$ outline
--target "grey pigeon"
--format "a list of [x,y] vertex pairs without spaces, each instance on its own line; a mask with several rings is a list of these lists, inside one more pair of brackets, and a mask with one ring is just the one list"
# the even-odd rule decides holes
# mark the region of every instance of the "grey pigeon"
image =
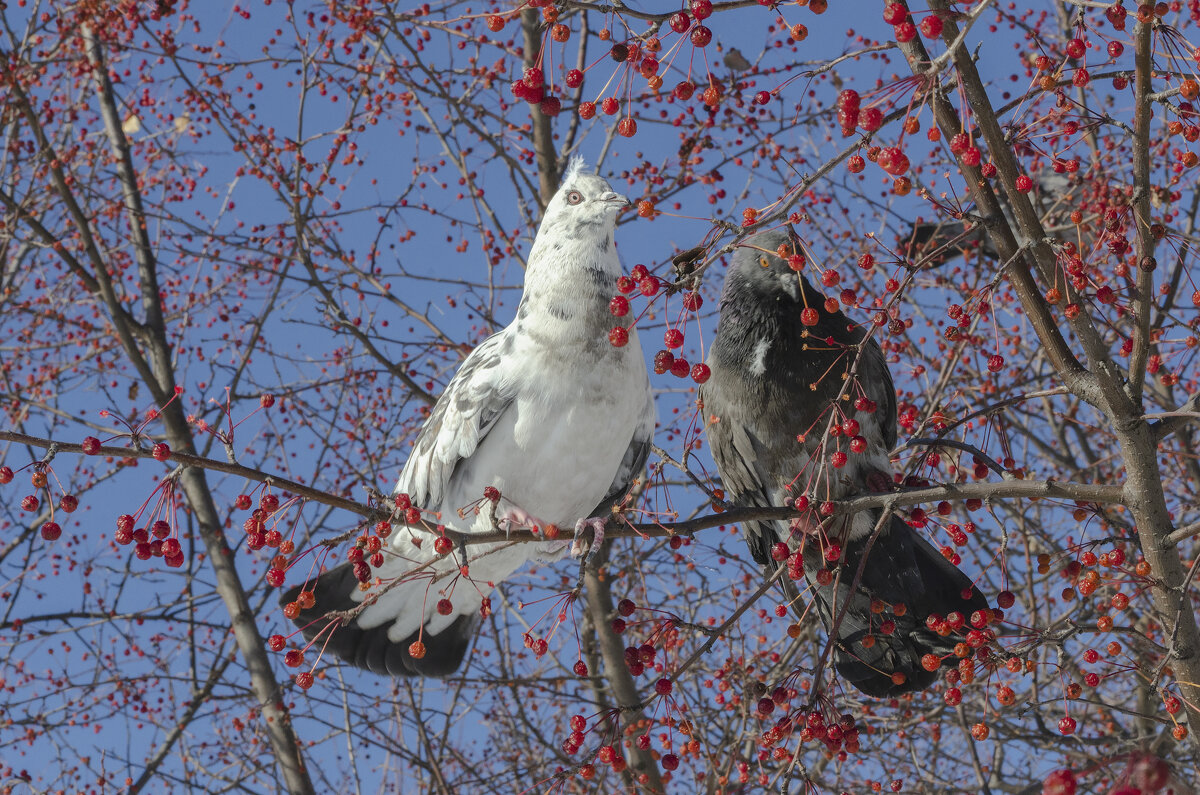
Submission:
[[[1018,242],[1024,243],[1007,204],[1001,204],[1005,217],[993,219],[979,218],[975,205],[967,205],[966,215],[972,218],[971,223],[947,218],[933,221],[914,220],[901,242],[901,249],[907,257],[929,268],[939,267],[948,260],[975,250],[986,259],[995,260],[999,258],[987,233],[987,224],[1006,222],[1018,237]],[[1080,177],[1051,172],[1038,177],[1032,199],[1042,218],[1046,231],[1051,233],[1077,227],[1067,218],[1072,210],[1077,209],[1084,195],[1093,202],[1109,185],[1099,180],[1084,180]]]
[[[635,330],[629,329],[628,343],[617,348],[608,340],[613,321],[608,309],[621,269],[613,238],[617,213],[629,202],[574,158],[547,209],[528,259],[523,295],[514,322],[473,349],[433,408],[400,475],[395,492],[406,495],[428,520],[468,534],[551,524],[580,531],[589,517],[606,517],[644,468],[656,420],[646,367]],[[571,539],[532,543],[480,543],[439,555],[431,534],[402,526],[394,528],[383,550],[383,566],[372,568],[365,591],[350,562],[331,569],[305,588],[315,591],[315,604],[295,619],[307,637],[330,638],[326,651],[359,667],[394,676],[444,676],[458,670],[474,635],[484,601],[496,586],[530,561],[563,558]],[[334,628],[325,613],[356,608],[366,599],[374,601],[347,626]],[[420,639],[425,655],[413,658],[409,646]],[[298,599],[301,585],[283,595],[284,603]],[[499,501],[484,498],[488,488],[498,490]]]
[[[942,636],[926,627],[926,617],[959,613],[965,621],[988,605],[971,581],[903,520],[893,515],[874,536],[879,512],[856,513],[852,522],[835,517],[823,520],[819,510],[822,503],[893,487],[889,453],[896,440],[896,404],[893,384],[880,346],[840,311],[826,312],[823,296],[778,253],[799,254],[800,248],[786,231],[758,233],[735,251],[722,294],[717,332],[707,360],[712,374],[701,390],[709,443],[728,498],[738,505],[753,507],[792,505],[803,509],[797,521],[746,521],[742,529],[753,558],[771,573],[787,562],[781,579],[797,613],[802,611],[809,594],[834,641],[833,664],[844,679],[869,696],[888,696],[927,687],[937,675],[921,665],[923,656],[930,653],[956,661],[951,651],[961,635]],[[895,630],[887,634],[883,621],[892,621]]]

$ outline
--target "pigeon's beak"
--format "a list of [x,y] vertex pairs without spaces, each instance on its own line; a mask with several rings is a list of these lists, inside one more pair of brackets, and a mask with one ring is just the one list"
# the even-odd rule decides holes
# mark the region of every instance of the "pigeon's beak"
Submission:
[[617,205],[620,209],[630,205],[629,201],[626,197],[615,192],[610,191],[605,193],[600,197],[603,202]]

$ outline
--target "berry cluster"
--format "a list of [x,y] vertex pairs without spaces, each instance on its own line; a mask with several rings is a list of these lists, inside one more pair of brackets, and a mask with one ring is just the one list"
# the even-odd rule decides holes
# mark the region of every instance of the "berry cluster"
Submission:
[[[682,309],[675,325],[664,331],[664,349],[659,350],[654,357],[654,370],[657,375],[669,372],[679,378],[690,377],[697,384],[704,384],[711,375],[710,367],[703,363],[690,364],[686,358],[676,353],[684,344],[685,338],[682,326],[689,314],[694,315],[703,305],[703,298],[695,291],[684,293],[682,300]],[[649,273],[645,266],[639,264],[633,268],[629,276],[621,276],[617,283],[618,294],[610,302],[610,312],[616,317],[625,317],[631,313],[631,305],[627,296],[636,293],[652,300],[664,292],[662,281],[657,277]],[[609,332],[610,343],[617,347],[622,347],[628,343],[628,326],[616,326]]]
[[[33,467],[29,480],[35,492],[22,498],[20,504],[23,511],[29,513],[36,513],[42,508],[43,500],[38,497],[39,492],[45,495],[45,504],[49,506],[50,516],[41,526],[39,530],[41,537],[47,541],[57,541],[61,536],[63,527],[54,518],[55,505],[50,487],[50,477],[54,477],[54,481],[61,493],[56,507],[66,513],[73,513],[78,507],[78,499],[64,489],[47,461],[39,461],[31,464],[24,468]],[[16,473],[9,466],[0,466],[0,485],[7,485],[15,479]]]

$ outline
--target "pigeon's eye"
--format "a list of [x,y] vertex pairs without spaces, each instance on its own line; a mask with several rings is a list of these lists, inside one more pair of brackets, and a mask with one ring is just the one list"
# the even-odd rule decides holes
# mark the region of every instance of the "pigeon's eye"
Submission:
[[567,203],[571,205],[579,205],[583,200],[583,195],[578,191],[571,191],[567,194],[566,199]]
[[761,267],[765,268],[769,267],[770,263],[769,259],[764,256],[760,256],[759,263]]

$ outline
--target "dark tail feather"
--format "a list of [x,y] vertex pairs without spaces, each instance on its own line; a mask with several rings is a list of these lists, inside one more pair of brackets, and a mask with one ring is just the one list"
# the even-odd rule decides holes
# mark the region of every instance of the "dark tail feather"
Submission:
[[[350,596],[359,587],[351,565],[343,564],[320,575],[310,586],[315,596],[314,608],[302,611],[293,622],[303,630],[304,637],[309,641],[320,633],[314,648],[319,650],[323,645],[327,652],[350,664],[382,675],[438,677],[450,675],[459,668],[473,639],[478,622],[477,615],[463,615],[433,636],[427,631],[418,636],[417,631],[398,642],[388,639],[389,621],[375,627],[363,628],[354,621],[345,626],[326,627],[337,619],[323,619],[328,612],[349,610],[359,606]],[[425,644],[426,654],[422,659],[413,658],[409,652],[410,645],[419,639]],[[285,592],[280,601],[285,604],[296,600],[303,587],[298,585]]]
[[[814,554],[814,564],[809,577],[816,592],[819,607],[827,628],[837,624],[833,663],[840,675],[863,693],[880,698],[925,689],[937,678],[937,671],[926,671],[921,658],[930,653],[956,661],[951,652],[971,626],[944,637],[927,628],[925,619],[933,613],[944,617],[957,610],[968,623],[974,611],[987,609],[987,601],[966,576],[901,519],[895,516],[887,529],[874,541],[857,587],[850,589],[866,548],[866,541],[848,543],[839,575],[829,585],[821,586],[815,580],[820,554]],[[871,599],[880,599],[885,605],[883,613],[871,613]],[[882,622],[891,620],[896,627],[890,635],[881,633]],[[892,606],[902,603],[906,609],[903,615],[896,616]]]

